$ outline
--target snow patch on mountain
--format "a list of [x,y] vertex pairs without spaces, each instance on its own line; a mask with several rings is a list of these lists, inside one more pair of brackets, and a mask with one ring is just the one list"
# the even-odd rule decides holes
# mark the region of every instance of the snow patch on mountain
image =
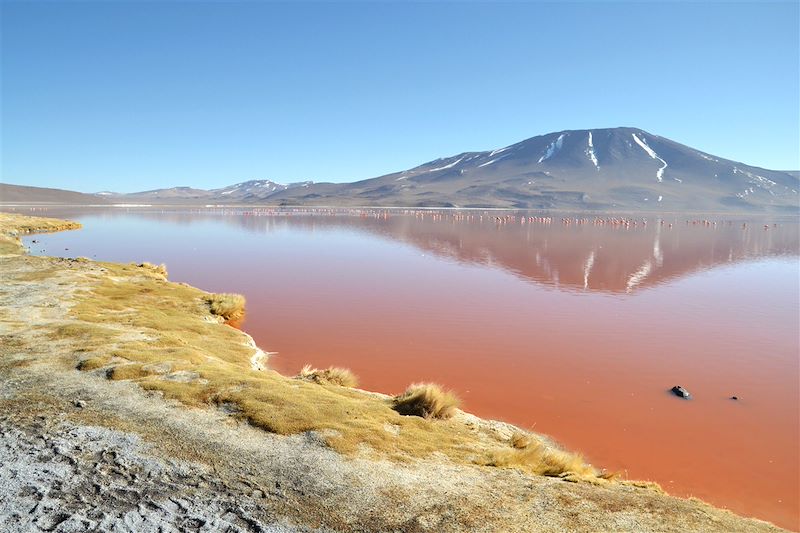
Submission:
[[478,168],[488,166],[511,154],[506,154],[501,156],[484,163],[478,165]]
[[662,162],[663,166],[657,170],[656,175],[658,182],[663,182],[663,177],[664,171],[668,166],[667,162],[660,158],[656,152],[652,148],[647,145],[645,141],[641,139],[634,133],[631,133],[634,140],[652,159],[656,159]]
[[494,155],[499,154],[510,149],[510,146],[494,150],[489,154],[489,157],[493,157]]
[[773,187],[777,184],[777,183],[762,176],[746,171],[742,170],[737,167],[734,167],[733,171],[735,175],[737,173],[745,175],[750,183],[754,184],[761,188],[769,191]]
[[588,147],[586,151],[586,154],[590,159],[596,168],[599,170],[598,160],[597,159],[594,150],[592,133],[590,130],[588,133]]
[[429,169],[428,172],[434,172],[436,171],[448,169],[453,167],[464,159],[464,157],[462,157],[452,163],[432,169]]
[[550,158],[561,149],[563,145],[563,141],[566,134],[562,133],[558,137],[555,141],[551,142],[545,152],[538,161],[539,164]]

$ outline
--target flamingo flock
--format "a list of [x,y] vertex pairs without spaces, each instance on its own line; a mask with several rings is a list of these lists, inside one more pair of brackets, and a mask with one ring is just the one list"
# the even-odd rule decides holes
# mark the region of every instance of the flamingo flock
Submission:
[[[416,219],[438,222],[492,222],[497,226],[520,225],[552,225],[557,219],[552,216],[535,216],[515,213],[499,214],[492,210],[483,211],[475,210],[462,211],[450,210],[399,208],[386,209],[374,208],[293,207],[257,207],[245,209],[241,208],[208,205],[201,208],[180,209],[184,211],[207,215],[258,217],[329,216],[356,216],[362,219],[386,220],[395,216],[412,216]],[[561,226],[593,226],[626,229],[647,228],[649,221],[645,218],[618,216],[570,217],[564,216],[560,218]],[[690,227],[715,228],[719,226],[733,226],[734,221],[717,221],[706,219],[685,219],[685,226]],[[41,212],[45,215],[49,207],[31,207],[20,209],[30,212]],[[675,223],[659,218],[657,223],[662,227],[673,228]],[[777,223],[763,225],[764,231],[778,227]],[[741,229],[746,230],[750,228],[749,222],[741,222]],[[174,209],[164,208],[155,210],[166,214]],[[125,211],[138,210],[142,208],[125,208]],[[18,211],[15,207],[10,211]]]

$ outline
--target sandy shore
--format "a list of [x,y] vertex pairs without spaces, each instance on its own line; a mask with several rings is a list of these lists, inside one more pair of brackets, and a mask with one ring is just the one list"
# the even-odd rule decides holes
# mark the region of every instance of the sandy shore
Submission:
[[[146,269],[80,260],[33,257],[7,247],[0,260],[0,531],[395,531],[443,532],[454,531],[781,531],[766,522],[743,518],[695,500],[680,499],[629,483],[562,476],[534,475],[522,468],[497,468],[465,460],[502,445],[515,428],[462,413],[441,424],[401,419],[384,405],[384,396],[301,383],[263,369],[268,362],[248,336],[218,322],[192,300],[181,328],[196,328],[213,347],[213,335],[238,346],[229,353],[191,354],[196,363],[162,357],[171,347],[158,352],[154,336],[172,334],[167,323],[158,331],[137,325],[136,314],[154,311],[136,307],[140,293],[151,286],[171,291],[175,298],[201,299],[202,291],[172,284]],[[218,389],[211,401],[186,402],[186,394],[208,389],[224,364],[250,377],[239,386],[284,387],[298,396],[281,396],[281,401],[312,398],[349,409],[373,409],[386,419],[381,438],[389,441],[384,452],[362,443],[351,451],[344,451],[335,432],[349,432],[351,427],[320,423],[318,429],[271,432],[242,415],[241,390]],[[426,432],[463,432],[465,452],[417,450],[393,441]],[[90,315],[85,307],[110,288],[132,296],[117,308]],[[136,372],[108,377],[135,366]],[[164,297],[164,306],[180,303]],[[90,369],[86,361],[101,361]],[[358,410],[349,416],[358,422]]]

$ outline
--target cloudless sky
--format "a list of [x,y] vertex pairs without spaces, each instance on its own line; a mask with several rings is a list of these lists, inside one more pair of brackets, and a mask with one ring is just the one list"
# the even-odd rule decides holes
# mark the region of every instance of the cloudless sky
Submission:
[[493,149],[553,130],[635,126],[722,157],[774,169],[800,169],[800,9],[797,2],[600,3],[379,3],[153,2],[2,2],[2,182],[86,191],[113,190],[125,192],[180,185],[212,188],[250,179],[348,181],[373,177],[464,151]]

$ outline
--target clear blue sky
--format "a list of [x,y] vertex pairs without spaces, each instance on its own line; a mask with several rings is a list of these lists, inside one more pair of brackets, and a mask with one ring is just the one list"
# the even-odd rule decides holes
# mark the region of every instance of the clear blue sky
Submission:
[[798,3],[454,3],[64,2],[2,2],[2,182],[93,191],[108,189],[124,192],[177,185],[217,187],[249,179],[347,181],[372,177],[464,151],[495,148],[554,130],[632,125],[718,155],[767,168],[800,168],[800,15]]

